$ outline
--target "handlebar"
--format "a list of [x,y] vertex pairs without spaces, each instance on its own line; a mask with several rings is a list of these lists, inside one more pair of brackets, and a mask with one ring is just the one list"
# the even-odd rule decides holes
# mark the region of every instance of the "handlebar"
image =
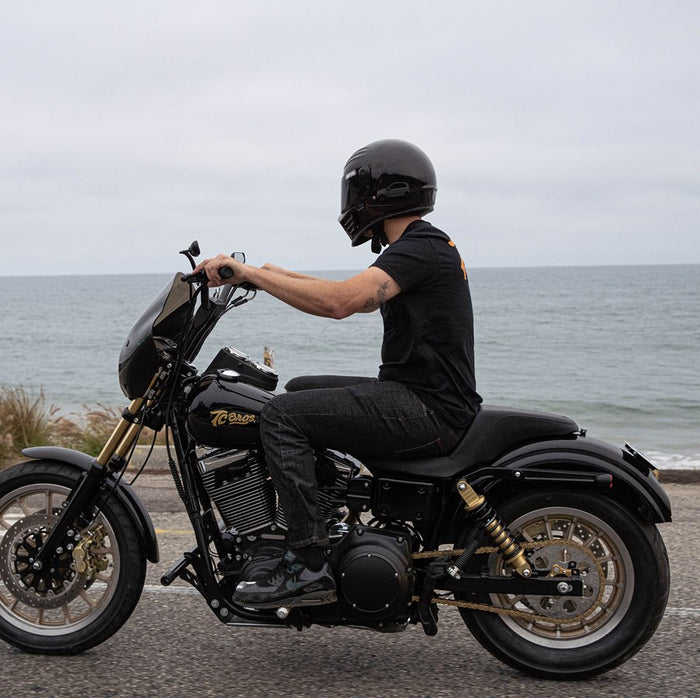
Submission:
[[200,270],[199,272],[195,273],[188,274],[184,274],[181,278],[181,282],[195,282],[204,283],[208,281],[208,278],[204,270]]
[[[185,274],[181,277],[182,282],[197,283],[206,283],[208,280],[206,273],[203,269],[196,273]],[[234,274],[233,270],[227,266],[223,266],[219,268],[219,276],[223,279],[230,279]]]
[[[206,273],[203,269],[196,273],[186,274],[181,277],[181,282],[198,283],[207,284],[208,278]],[[234,275],[233,270],[227,266],[223,266],[219,268],[219,276],[223,279],[231,279]],[[250,291],[254,291],[258,290],[256,286],[248,282],[243,282],[237,285],[241,288]]]

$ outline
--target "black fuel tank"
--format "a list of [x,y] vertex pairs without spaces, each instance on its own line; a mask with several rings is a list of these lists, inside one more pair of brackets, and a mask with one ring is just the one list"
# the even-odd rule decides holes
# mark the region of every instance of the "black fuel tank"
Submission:
[[236,447],[245,448],[252,447],[260,443],[259,427],[259,415],[264,404],[272,398],[273,394],[260,388],[241,381],[237,373],[223,370],[214,375],[204,375],[192,391],[187,417],[188,428],[193,437],[202,445],[221,447]]

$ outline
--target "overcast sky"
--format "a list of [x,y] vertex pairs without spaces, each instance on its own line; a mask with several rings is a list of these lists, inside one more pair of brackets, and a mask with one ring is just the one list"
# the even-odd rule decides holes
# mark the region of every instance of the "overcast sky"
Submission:
[[437,209],[429,219],[453,237],[470,267],[596,264],[700,263],[700,1],[614,1],[356,1],[98,2],[4,3],[0,32],[0,274],[169,272],[182,267],[176,252],[197,237],[205,254],[243,249],[254,265],[270,261],[292,269],[358,269],[372,261],[369,245],[353,249],[338,222],[340,173],[346,160],[356,148],[383,137],[412,140],[432,158],[438,175]]

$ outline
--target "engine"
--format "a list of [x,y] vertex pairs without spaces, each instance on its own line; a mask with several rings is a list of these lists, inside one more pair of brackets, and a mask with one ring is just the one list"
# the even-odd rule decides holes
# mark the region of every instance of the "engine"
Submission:
[[[342,523],[350,482],[360,470],[354,462],[330,450],[316,453],[319,505],[329,531],[328,557],[338,586],[338,599],[336,603],[310,608],[306,612],[314,622],[326,624],[353,623],[383,630],[402,629],[407,620],[414,584],[411,556],[414,535],[410,528],[401,526],[379,528],[358,524]],[[261,453],[257,450],[212,450],[198,461],[204,488],[216,507],[223,522],[222,541],[232,557],[219,565],[230,585],[241,579],[251,579],[271,569],[286,550],[286,522],[283,511],[277,504],[275,491]]]
[[375,628],[388,630],[387,624],[400,625],[407,621],[415,581],[411,558],[413,539],[410,529],[398,526],[393,529],[356,525],[349,527],[344,523],[331,530],[331,554],[330,559],[337,585],[338,601],[334,604],[316,607],[312,613],[316,622],[353,622]]
[[[261,454],[258,450],[234,450],[214,450],[198,461],[204,488],[218,510],[226,528],[238,536],[244,536],[268,528],[286,530],[287,526],[283,511],[277,504],[275,490]],[[316,454],[316,464],[319,487],[318,497],[322,515],[329,524],[343,517],[349,481],[360,469],[355,463],[333,452],[325,451]]]

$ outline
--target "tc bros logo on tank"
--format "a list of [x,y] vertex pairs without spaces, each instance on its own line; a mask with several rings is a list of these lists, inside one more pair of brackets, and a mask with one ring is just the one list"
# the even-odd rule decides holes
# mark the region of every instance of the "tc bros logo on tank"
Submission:
[[224,410],[213,410],[211,413],[211,423],[214,427],[227,426],[244,426],[256,423],[257,417],[255,414]]

